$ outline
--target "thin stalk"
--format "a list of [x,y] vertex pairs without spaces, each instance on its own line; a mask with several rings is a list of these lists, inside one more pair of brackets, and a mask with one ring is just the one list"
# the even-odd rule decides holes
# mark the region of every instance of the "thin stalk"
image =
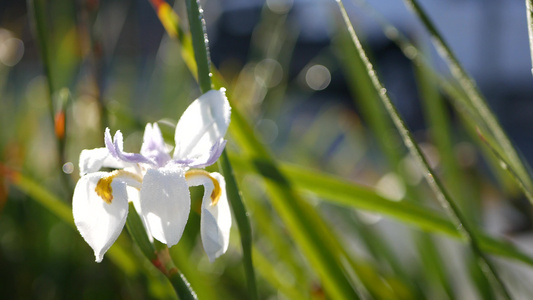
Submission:
[[[231,164],[227,155],[226,150],[224,150],[219,160],[222,171],[226,179],[228,197],[235,216],[240,234],[243,253],[243,261],[249,294],[250,299],[257,299],[258,297],[252,258],[252,236],[250,223],[246,211],[246,209],[241,198],[238,186],[232,170]],[[186,0],[186,3],[194,53],[197,67],[197,76],[200,88],[203,94],[209,91],[212,87],[208,46],[208,40],[202,10],[199,4],[196,0]]]
[[479,91],[475,83],[467,73],[440,34],[437,29],[424,11],[419,5],[417,0],[404,0],[407,6],[416,14],[430,34],[433,42],[439,54],[447,63],[453,76],[454,76],[470,100],[471,104],[477,111],[490,131],[501,146],[509,161],[522,181],[526,182],[528,190],[532,188],[531,184],[531,180],[525,167],[523,162],[518,155],[515,149],[496,118],[489,108],[485,100]]
[[[47,97],[48,99],[49,117],[55,128],[60,127],[65,128],[65,111],[60,107],[56,115],[53,98],[54,90],[52,73],[50,68],[51,64],[50,60],[48,40],[45,18],[45,9],[41,0],[28,0],[27,3],[31,24],[32,22],[35,37],[36,37],[39,50],[42,61],[43,71],[46,78],[48,92]],[[65,139],[66,141],[65,131],[61,136],[56,129],[54,132],[56,137],[55,139],[57,150],[58,169],[62,171],[65,155]],[[70,179],[67,174],[61,174],[61,179],[67,192],[70,193],[71,189]]]
[[[531,57],[532,67],[533,65],[533,1],[531,0],[525,0],[526,6],[527,22],[529,38]],[[533,67],[531,71],[533,75]]]
[[257,300],[257,288],[255,282],[255,274],[252,259],[252,229],[247,214],[246,208],[241,198],[239,189],[237,183],[233,174],[233,170],[226,152],[225,149],[219,159],[219,164],[222,171],[225,176],[226,182],[226,187],[231,206],[234,212],[237,223],[242,245],[243,256],[245,272],[247,279],[247,285],[250,296]]
[[437,176],[435,176],[428,163],[394,105],[390,99],[384,86],[380,81],[359,40],[351,23],[341,0],[337,0],[342,16],[359,54],[364,63],[365,67],[374,87],[401,136],[404,143],[413,157],[414,157],[422,171],[428,184],[436,196],[440,204],[448,214],[454,224],[465,238],[469,244],[481,267],[493,282],[497,288],[505,298],[511,299],[509,294],[503,282],[497,273],[494,267],[487,257],[480,249],[473,232],[455,203],[450,197]]
[[182,273],[178,270],[173,261],[170,255],[167,245],[161,243],[155,240],[154,242],[156,257],[152,262],[168,279],[181,300],[194,300],[198,299],[196,294],[191,288],[190,284]]
[[193,48],[194,51],[198,74],[198,80],[202,93],[209,91],[212,87],[210,68],[210,63],[207,33],[206,34],[205,22],[203,16],[203,12],[197,0],[186,0],[186,3]]
[[132,202],[130,202],[128,209],[128,214],[126,222],[126,227],[128,231],[134,242],[138,245],[142,252],[150,261],[154,261],[157,257],[156,252],[154,246],[150,241],[141,219],[136,210]]

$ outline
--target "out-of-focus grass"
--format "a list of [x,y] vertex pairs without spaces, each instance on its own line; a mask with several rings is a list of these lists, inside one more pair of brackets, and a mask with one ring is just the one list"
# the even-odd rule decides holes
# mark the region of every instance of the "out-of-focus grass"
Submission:
[[[287,10],[264,5],[252,36],[249,54],[241,63],[222,61],[220,73],[213,69],[215,86],[225,81],[234,110],[227,150],[251,222],[253,258],[259,298],[329,298],[410,299],[480,297],[494,296],[464,246],[440,235],[460,239],[460,232],[430,200],[432,196],[398,138],[365,73],[364,67],[346,38],[344,25],[335,24],[335,39],[300,69],[294,70],[298,32]],[[93,262],[93,255],[79,234],[71,229],[70,192],[78,176],[77,161],[80,150],[103,146],[103,126],[120,129],[126,134],[125,149],[137,152],[145,123],[159,120],[165,137],[172,144],[172,124],[199,92],[191,40],[184,23],[186,12],[177,9],[180,25],[178,40],[164,36],[161,28],[135,19],[146,6],[90,1],[79,5],[58,1],[33,0],[27,3],[42,5],[40,42],[18,26],[0,23],[10,29],[10,38],[22,39],[27,47],[22,60],[11,66],[0,60],[0,156],[2,165],[0,195],[0,297],[48,299],[77,297],[108,299],[175,298],[167,282],[143,256],[125,233],[100,265]],[[483,228],[484,208],[510,196],[507,190],[492,189],[494,178],[506,178],[495,169],[490,175],[480,158],[484,150],[487,161],[508,160],[520,181],[530,181],[524,166],[509,151],[501,151],[497,125],[484,117],[461,87],[435,71],[420,49],[405,39],[419,54],[412,61],[429,135],[415,135],[426,155],[439,158],[432,167],[456,201],[485,253],[505,258],[505,264],[496,259],[496,268],[512,295],[527,297],[533,292],[514,274],[516,265],[531,267],[532,259],[513,246],[487,234]],[[193,190],[193,212],[181,242],[170,250],[175,262],[201,299],[241,299],[250,295],[243,270],[239,231],[233,230],[230,251],[212,264],[208,262],[199,240],[198,196],[201,190]],[[312,88],[304,77],[324,68],[352,91],[350,96],[333,92],[334,82],[322,92]],[[59,91],[67,87],[71,95],[66,106],[66,138],[63,145],[57,144],[52,117],[58,109]],[[475,128],[479,128],[491,146],[479,141]],[[448,114],[450,106],[461,117],[458,122]],[[25,181],[14,182],[11,173],[22,174]],[[156,38],[140,35],[140,28],[151,31]],[[45,43],[44,62],[36,55]],[[357,110],[348,102],[336,101],[340,98],[353,99]],[[38,60],[48,69],[43,77]],[[152,20],[157,24],[156,14],[150,10]],[[442,102],[444,93],[452,106]],[[64,147],[64,155],[58,155],[60,147]],[[502,157],[494,157],[491,147]],[[0,44],[6,43],[1,33]]]

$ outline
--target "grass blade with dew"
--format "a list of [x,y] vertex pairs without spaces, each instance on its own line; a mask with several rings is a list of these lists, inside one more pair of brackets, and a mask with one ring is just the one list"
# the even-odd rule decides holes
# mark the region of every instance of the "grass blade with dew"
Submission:
[[[469,199],[476,199],[468,180],[459,166],[453,146],[452,135],[452,126],[448,112],[444,101],[441,97],[437,86],[425,65],[423,64],[413,64],[414,69],[422,106],[426,121],[432,141],[435,145],[438,151],[441,161],[442,177],[444,182],[448,187],[452,196],[458,201],[458,205],[464,214],[468,217],[468,221],[477,220],[477,215],[478,209],[473,207],[476,202]],[[455,298],[454,291],[448,277],[445,275],[445,266],[442,261],[434,258],[427,251],[423,251],[424,248],[435,247],[434,243],[430,245],[426,243],[420,252],[425,265],[433,266],[434,275],[441,283],[444,290],[450,299]],[[432,252],[437,253],[438,249],[433,249]],[[472,223],[477,225],[477,221]]]
[[526,8],[527,20],[527,24],[529,37],[529,41],[531,56],[532,70],[531,68],[532,75],[533,73],[533,1],[531,0],[525,0]]
[[351,35],[353,41],[365,65],[367,73],[388,112],[401,135],[404,142],[409,151],[415,159],[425,176],[426,180],[436,196],[440,204],[452,219],[454,223],[467,240],[473,252],[477,257],[482,268],[497,288],[496,290],[502,294],[505,298],[510,299],[509,294],[504,284],[492,264],[479,247],[478,242],[469,225],[453,200],[450,197],[442,185],[439,178],[434,175],[428,163],[396,109],[389,97],[386,90],[380,81],[371,63],[367,57],[355,32],[341,1],[337,0],[342,16]]
[[[232,169],[231,164],[224,149],[219,159],[219,163],[226,179],[226,183],[228,198],[235,216],[241,237],[241,243],[243,251],[243,261],[250,299],[257,299],[258,297],[255,275],[252,258],[252,243],[251,228],[245,208]],[[197,79],[202,93],[209,91],[212,87],[209,52],[205,22],[203,16],[203,12],[197,0],[185,0],[192,40],[192,46],[197,69]]]
[[[473,128],[477,128],[483,132],[488,134],[490,131],[481,117],[468,99],[468,97],[461,88],[452,83],[441,75],[432,70],[430,64],[424,57],[421,50],[412,43],[395,27],[376,11],[364,0],[355,1],[364,9],[366,13],[373,17],[380,26],[386,37],[397,45],[402,51],[406,57],[421,68],[423,67],[426,71],[426,75],[431,77],[437,84],[440,89],[449,97],[450,102],[458,113],[462,116],[461,120],[468,126]],[[521,188],[521,179],[516,176],[508,176],[517,173],[506,173],[500,166],[500,160],[492,155],[491,150],[481,146],[483,153],[499,182],[507,189],[513,189],[516,185],[526,195],[530,194],[525,188]],[[475,141],[479,141],[476,130],[466,130]],[[514,180],[515,186],[510,182]]]
[[[407,178],[406,168],[402,167],[402,160],[405,156],[406,150],[398,141],[400,137],[394,130],[394,125],[388,117],[382,104],[378,99],[370,80],[365,74],[364,65],[357,53],[346,30],[342,28],[339,35],[335,40],[340,55],[339,59],[345,61],[342,65],[344,72],[353,84],[349,84],[356,105],[360,107],[362,117],[368,124],[371,130],[374,134],[379,147],[385,157],[390,170],[400,175],[399,178]],[[374,247],[369,243],[376,243],[383,239],[370,236],[368,239],[362,238],[368,246],[375,250],[370,252],[380,260],[386,260],[403,281],[409,284],[412,290],[421,293],[418,281],[408,276],[396,257],[388,248],[383,240],[383,245],[379,247]],[[413,186],[402,180],[406,188],[406,194],[405,198],[411,201],[417,199],[419,192]],[[360,230],[359,235],[364,236],[368,235],[368,229]]]
[[[456,79],[468,97],[469,101],[481,118],[486,126],[505,154],[504,158],[507,165],[514,170],[515,173],[524,185],[528,192],[524,191],[526,195],[530,195],[533,188],[533,183],[527,171],[526,163],[520,157],[496,118],[488,106],[484,98],[471,77],[467,73],[453,53],[433,23],[419,4],[417,0],[403,0],[406,4],[420,20],[431,36],[437,51],[449,66],[451,73]],[[533,198],[528,198],[533,205]]]

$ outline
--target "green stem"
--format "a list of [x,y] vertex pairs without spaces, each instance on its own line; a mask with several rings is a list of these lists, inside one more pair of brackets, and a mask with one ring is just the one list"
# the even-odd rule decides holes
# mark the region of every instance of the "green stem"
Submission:
[[154,246],[150,241],[147,234],[141,219],[136,210],[132,202],[129,203],[127,220],[126,221],[126,227],[128,231],[134,242],[138,245],[142,252],[150,261],[154,261],[157,257],[156,252]]
[[181,300],[194,300],[198,299],[196,294],[192,288],[190,284],[183,274],[179,272],[178,268],[175,265],[170,255],[168,246],[155,240],[154,244],[157,256],[152,262],[168,279],[172,285],[176,293]]
[[240,234],[243,254],[244,266],[247,280],[247,284],[251,299],[257,299],[258,296],[257,289],[255,282],[255,274],[252,259],[252,231],[249,219],[248,220],[246,209],[243,203],[237,183],[233,174],[233,170],[226,151],[224,151],[219,159],[219,163],[226,179],[226,187],[231,206],[234,212]]
[[195,293],[192,289],[189,282],[187,280],[182,273],[178,272],[167,275],[167,277],[171,283],[176,292],[179,296],[181,300],[194,300],[198,299],[196,294]]
[[343,18],[360,57],[363,61],[367,72],[375,89],[394,123],[411,155],[415,158],[425,177],[428,184],[436,196],[440,204],[450,217],[454,224],[465,238],[469,244],[474,254],[477,258],[481,268],[491,278],[493,282],[507,299],[511,298],[503,282],[496,272],[492,264],[480,249],[477,241],[469,225],[455,203],[450,197],[440,181],[434,174],[406,125],[388,96],[387,91],[380,81],[359,40],[351,23],[341,0],[337,0]]
[[[257,299],[258,296],[252,259],[252,239],[251,228],[244,204],[241,198],[238,186],[229,160],[225,149],[220,158],[220,164],[226,180],[228,197],[235,216],[240,234],[243,253],[243,260],[250,299]],[[208,44],[207,34],[205,30],[205,23],[199,3],[195,0],[186,0],[187,9],[193,47],[197,68],[198,81],[203,94],[209,91],[212,87],[210,68],[210,60],[208,50]]]
[[186,278],[179,271],[170,257],[168,246],[155,240],[153,245],[149,239],[143,224],[133,204],[130,201],[126,225],[127,229],[134,242],[138,245],[145,257],[149,259],[156,268],[167,277],[180,299],[197,299],[196,295]]
[[186,0],[189,23],[192,39],[193,46],[198,72],[198,80],[202,93],[209,91],[212,87],[210,68],[210,61],[208,51],[208,43],[207,34],[205,30],[205,23],[199,3],[195,0]]
[[[531,0],[525,0],[526,5],[527,21],[528,30],[529,36],[529,41],[530,47],[531,57],[532,67],[533,65],[533,1]],[[533,67],[531,70],[533,75]]]
[[[56,125],[56,113],[54,107],[53,95],[55,90],[53,84],[49,51],[48,39],[45,18],[45,10],[40,0],[28,0],[27,3],[30,19],[33,26],[34,34],[37,40],[38,47],[42,61],[43,69],[47,84],[48,94],[49,117],[53,125]],[[56,132],[54,132],[57,150],[58,169],[62,170],[65,159],[65,148],[66,134],[58,137]],[[70,177],[62,172],[61,179],[67,192],[70,193],[71,187]],[[58,112],[65,115],[66,111],[59,111],[63,108],[60,105]],[[66,121],[66,116],[62,116]]]

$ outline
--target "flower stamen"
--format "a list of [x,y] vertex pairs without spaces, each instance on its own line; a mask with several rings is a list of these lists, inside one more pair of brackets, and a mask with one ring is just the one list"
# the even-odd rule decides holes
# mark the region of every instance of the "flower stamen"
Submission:
[[112,189],[111,184],[113,180],[117,177],[123,177],[128,179],[132,179],[142,184],[142,179],[139,175],[123,170],[116,170],[112,172],[107,176],[103,177],[98,181],[95,190],[96,194],[101,197],[106,204],[111,204],[113,199]]
[[209,172],[208,172],[204,170],[194,169],[192,170],[188,170],[185,174],[185,178],[187,179],[191,179],[191,177],[198,176],[203,176],[209,178],[212,182],[214,186],[213,192],[212,192],[210,196],[211,198],[211,206],[215,206],[217,204],[222,193],[222,190],[218,181],[218,180],[211,176]]

